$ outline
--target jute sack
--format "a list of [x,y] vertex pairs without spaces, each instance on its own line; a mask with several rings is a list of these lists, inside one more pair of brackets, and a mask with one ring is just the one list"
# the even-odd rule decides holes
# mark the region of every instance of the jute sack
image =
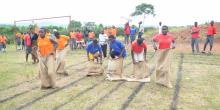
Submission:
[[108,63],[107,71],[106,72],[108,81],[109,80],[119,80],[123,79],[123,58],[118,58],[120,59],[110,59]]
[[163,50],[159,50],[157,55],[156,64],[156,83],[163,85],[167,87],[172,88],[171,82],[170,80],[171,60],[171,50],[169,49],[165,49]]
[[147,76],[151,75],[149,73],[149,68],[147,64],[145,64],[147,63],[143,61],[141,62],[140,62],[133,64],[133,74],[127,78],[126,79],[127,81],[131,81],[144,82],[150,82],[150,77]]
[[88,72],[87,76],[100,75],[102,75],[104,72],[104,68],[103,70],[102,64],[92,61],[90,61],[88,65]]

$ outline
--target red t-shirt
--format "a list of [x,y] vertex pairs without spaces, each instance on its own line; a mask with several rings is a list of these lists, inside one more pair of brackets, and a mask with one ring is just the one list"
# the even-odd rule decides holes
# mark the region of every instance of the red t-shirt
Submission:
[[154,36],[153,40],[159,43],[159,49],[169,49],[171,45],[172,42],[175,41],[173,36],[169,34],[165,35],[161,34]]
[[25,42],[26,46],[31,46],[31,39],[29,35],[27,33],[25,36]]
[[132,44],[131,46],[131,50],[135,52],[136,53],[140,53],[145,49],[147,48],[147,43],[143,41],[144,42],[140,45],[139,46],[136,39]]
[[216,34],[216,27],[213,26],[209,26],[208,28],[207,35],[214,36],[212,35]]
[[192,34],[192,38],[199,38],[199,31],[200,31],[199,27],[197,27],[193,26],[191,30],[193,32],[197,32]]
[[130,26],[128,24],[126,27],[125,25],[124,34],[126,35],[130,35]]
[[81,32],[77,32],[76,36],[77,40],[76,38],[77,41],[81,41],[83,37],[83,34]]

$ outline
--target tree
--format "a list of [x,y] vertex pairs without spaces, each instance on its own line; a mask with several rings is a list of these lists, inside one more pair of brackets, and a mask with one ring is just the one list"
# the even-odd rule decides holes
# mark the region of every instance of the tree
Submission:
[[151,15],[155,16],[154,10],[154,6],[150,4],[143,3],[137,6],[136,7],[135,11],[130,15],[133,16],[138,16],[143,15],[144,20],[146,17],[146,15]]
[[[143,15],[143,19],[142,24],[144,26],[144,21],[146,17],[146,15],[150,15],[155,16],[154,10],[154,6],[150,4],[143,3],[137,6],[136,7],[135,11],[130,15],[133,16],[138,16]],[[140,31],[140,26],[141,24],[139,24],[139,29]]]
[[72,30],[76,31],[77,29],[81,29],[81,27],[82,25],[80,21],[71,20],[70,24],[68,26],[68,31],[72,31]]

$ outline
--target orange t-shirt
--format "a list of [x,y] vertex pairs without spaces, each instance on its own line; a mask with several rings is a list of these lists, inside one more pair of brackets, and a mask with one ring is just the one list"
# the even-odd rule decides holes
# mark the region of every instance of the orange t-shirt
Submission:
[[16,33],[16,37],[19,38],[21,37],[21,33]]
[[54,49],[53,44],[50,40],[50,36],[45,36],[45,38],[43,38],[39,37],[38,40],[38,45],[39,51],[41,56],[47,56],[52,53]]
[[61,38],[57,39],[56,40],[58,44],[58,45],[57,49],[60,50],[64,49],[66,44],[69,42],[67,42],[69,38],[69,37],[64,35],[60,35],[60,37]]
[[3,38],[0,34],[0,44],[4,43],[3,42]]
[[6,36],[2,36],[3,45],[4,43],[5,45],[7,40]]
[[94,39],[95,35],[94,32],[89,32],[88,36],[90,39]]
[[24,41],[25,37],[24,34],[21,34],[21,37]]
[[74,38],[75,40],[76,36],[76,32],[70,32],[70,38]]
[[116,38],[117,33],[117,29],[115,28],[111,28],[111,34],[115,36]]

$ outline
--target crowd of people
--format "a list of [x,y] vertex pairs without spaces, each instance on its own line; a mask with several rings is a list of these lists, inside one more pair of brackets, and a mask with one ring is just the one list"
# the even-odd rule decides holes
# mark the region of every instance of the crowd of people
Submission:
[[[88,61],[91,63],[88,68],[91,70],[88,76],[95,75],[101,75],[104,73],[96,70],[97,69],[103,68],[102,65],[104,59],[108,59],[108,66],[106,70],[105,70],[107,78],[106,79],[111,81],[116,80],[125,80],[129,81],[150,82],[150,73],[149,68],[147,62],[147,50],[148,46],[146,41],[143,36],[144,32],[144,27],[141,21],[136,28],[133,24],[130,28],[129,22],[127,22],[124,27],[124,43],[117,38],[117,28],[114,26],[108,28],[104,28],[96,37],[94,31],[89,30],[82,32],[79,30],[69,32],[69,36],[62,35],[55,29],[51,34],[48,29],[42,28],[36,30],[38,31],[31,30],[25,33],[16,33],[16,50],[26,50],[26,62],[28,62],[28,57],[30,53],[32,55],[33,63],[39,63],[39,74],[41,82],[41,88],[44,89],[54,88],[56,80],[55,81],[56,74],[68,76],[68,73],[65,69],[65,59],[66,53],[69,47],[71,51],[76,49],[80,49],[85,48],[87,55]],[[155,71],[156,77],[156,83],[163,85],[169,88],[173,88],[170,80],[171,64],[172,49],[175,49],[176,45],[175,39],[169,32],[168,26],[164,25],[160,22],[158,34],[152,37],[152,41],[154,50],[157,55],[155,63],[156,63]],[[196,21],[191,30],[192,40],[191,44],[193,53],[199,53],[199,45],[200,30]],[[129,49],[126,48],[126,46],[130,46],[131,58],[133,65],[133,73],[130,77],[125,77],[123,73],[124,64],[124,60],[127,56]],[[208,43],[210,45],[210,49],[209,53],[211,52],[213,45],[214,34],[216,34],[216,29],[214,25],[214,21],[211,21],[210,25],[207,31],[207,38],[202,53],[205,53],[206,48]],[[5,49],[6,45],[7,37],[0,33],[0,50]]]

